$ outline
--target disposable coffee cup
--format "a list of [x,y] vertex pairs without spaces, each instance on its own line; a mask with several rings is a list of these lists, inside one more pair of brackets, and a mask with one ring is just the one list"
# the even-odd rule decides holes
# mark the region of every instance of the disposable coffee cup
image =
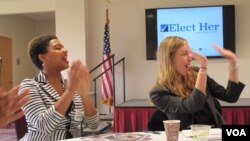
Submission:
[[165,130],[166,136],[166,141],[178,141],[179,134],[180,124],[180,120],[164,120],[163,122]]
[[211,126],[209,125],[198,124],[195,124],[190,126],[191,127],[193,139],[196,141],[208,141],[209,132],[211,128]]

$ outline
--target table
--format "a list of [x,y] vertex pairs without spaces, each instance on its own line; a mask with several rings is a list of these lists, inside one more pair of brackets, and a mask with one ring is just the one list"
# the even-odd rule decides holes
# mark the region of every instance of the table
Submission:
[[[147,130],[147,124],[150,117],[155,110],[156,110],[153,104],[147,99],[133,99],[121,104],[120,104],[115,107],[114,114],[114,124],[113,131],[116,132],[122,132],[120,133],[129,132],[139,132]],[[227,124],[250,124],[250,99],[246,98],[248,99],[239,99],[237,103],[229,103],[221,102],[222,108],[222,115],[224,118]]]
[[[166,140],[166,136],[165,131],[159,131],[161,132],[157,132],[157,134],[152,132],[137,132],[119,133],[112,133],[104,134],[93,136],[76,138],[63,140],[64,141],[100,141],[101,138],[101,141],[110,141],[119,140],[119,137],[123,137],[123,139],[127,137],[132,141],[132,137],[137,138],[133,140],[142,141],[164,141]],[[210,128],[210,133],[211,133],[211,130],[213,134],[211,134],[209,134],[209,138],[212,139],[216,139],[214,140],[219,141],[221,140],[221,130],[218,130],[218,127],[217,129],[211,129]],[[179,141],[193,141],[192,137],[186,136],[180,130],[179,135]],[[218,136],[215,138],[215,131]],[[123,141],[125,140],[120,140]],[[127,139],[126,141],[128,141]],[[107,139],[108,138],[110,139]]]
[[[137,135],[150,136],[149,139],[142,138],[140,141],[165,141],[166,139],[166,137],[165,132],[161,131],[160,133],[159,131],[159,134],[148,133],[140,132],[123,133],[121,134],[125,135],[127,134],[128,136],[130,133],[130,137],[131,139],[131,134]],[[112,134],[108,135],[107,134],[105,135],[101,135],[104,137],[99,136],[93,137],[83,137],[70,139],[62,140],[63,141],[100,141],[100,139],[102,139],[101,141],[109,141],[120,140],[118,139],[105,139],[104,136],[109,136]],[[179,133],[179,141],[193,141],[193,139],[192,138],[188,138],[186,137],[181,133]],[[121,141],[123,141],[122,139]]]

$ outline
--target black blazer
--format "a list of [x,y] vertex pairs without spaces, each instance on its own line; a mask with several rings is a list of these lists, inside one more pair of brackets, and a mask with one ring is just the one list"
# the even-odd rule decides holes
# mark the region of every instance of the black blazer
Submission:
[[214,127],[221,127],[222,124],[225,124],[223,118],[221,114],[221,110],[220,105],[217,99],[232,103],[237,101],[245,85],[240,82],[237,84],[229,80],[226,89],[208,76],[207,83],[206,94],[204,94],[200,91],[198,89],[194,88],[191,94],[188,98],[184,98],[180,97],[169,91],[160,87],[152,89],[150,92],[150,98],[153,103],[156,107],[158,109],[165,113],[169,119],[177,119],[181,120],[180,130],[189,128],[190,124],[207,124],[214,125]]

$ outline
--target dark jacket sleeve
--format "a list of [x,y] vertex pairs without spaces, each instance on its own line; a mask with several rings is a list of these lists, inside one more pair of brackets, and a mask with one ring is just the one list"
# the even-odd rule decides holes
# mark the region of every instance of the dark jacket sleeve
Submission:
[[230,102],[232,103],[237,101],[241,94],[245,86],[246,85],[240,82],[238,84],[234,82],[229,80],[227,85],[226,89],[222,86],[216,82],[216,81],[209,77],[208,76],[207,85],[208,89],[210,89],[206,92],[210,91],[211,95],[223,101]]
[[156,107],[158,109],[164,112],[164,113],[175,114],[182,114],[193,113],[198,111],[203,108],[207,98],[207,96],[197,89],[194,89],[192,92],[191,96],[190,96],[187,98],[183,98],[176,95],[168,91],[161,88],[156,88],[151,91],[150,92],[150,98],[153,103]]

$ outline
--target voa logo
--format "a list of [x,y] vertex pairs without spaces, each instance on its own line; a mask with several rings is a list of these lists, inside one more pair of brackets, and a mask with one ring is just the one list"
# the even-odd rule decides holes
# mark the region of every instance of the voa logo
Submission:
[[246,133],[244,129],[226,129],[227,136],[246,136]]

